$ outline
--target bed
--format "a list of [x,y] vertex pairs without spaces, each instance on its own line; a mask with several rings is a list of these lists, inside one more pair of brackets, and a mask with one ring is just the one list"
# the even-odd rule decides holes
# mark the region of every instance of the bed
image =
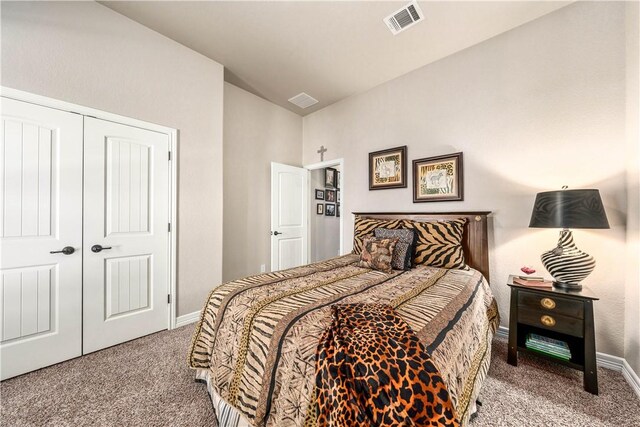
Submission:
[[189,366],[195,370],[196,379],[205,383],[221,426],[314,426],[315,353],[319,338],[330,323],[330,312],[332,304],[365,303],[390,304],[415,332],[438,368],[447,386],[462,425],[467,425],[490,363],[491,341],[498,324],[498,311],[488,283],[489,269],[487,242],[487,212],[455,212],[446,214],[406,213],[355,213],[356,218],[379,221],[446,221],[465,218],[462,247],[468,269],[445,269],[419,265],[407,271],[382,272],[358,266],[359,255],[349,254],[321,262],[281,271],[252,276],[219,285],[210,293],[196,328],[188,356]]

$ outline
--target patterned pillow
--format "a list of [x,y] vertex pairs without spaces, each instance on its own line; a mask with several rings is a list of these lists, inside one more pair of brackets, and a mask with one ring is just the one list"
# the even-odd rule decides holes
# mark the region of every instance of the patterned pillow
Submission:
[[354,229],[353,252],[355,254],[360,254],[362,247],[364,238],[374,236],[374,230],[377,228],[398,229],[403,227],[403,220],[387,220],[364,218],[360,216],[355,217]]
[[392,230],[384,228],[375,228],[374,232],[375,238],[397,238],[398,242],[395,247],[391,263],[393,268],[399,270],[409,270],[412,266],[416,234],[414,230],[405,228]]
[[465,262],[462,244],[462,240],[466,218],[462,218],[450,221],[438,221],[420,222],[409,220],[405,220],[404,226],[415,230],[417,237],[414,255],[414,260],[415,264],[422,264],[435,267],[454,269],[455,268],[467,268]]
[[392,272],[391,262],[397,239],[379,239],[372,237],[366,237],[364,241],[358,266],[368,268],[370,268],[388,273]]

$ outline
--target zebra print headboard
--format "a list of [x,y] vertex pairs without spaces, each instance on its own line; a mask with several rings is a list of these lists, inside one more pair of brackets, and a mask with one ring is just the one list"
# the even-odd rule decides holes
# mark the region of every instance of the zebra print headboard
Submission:
[[354,212],[353,214],[364,218],[381,219],[407,219],[417,221],[452,220],[459,218],[467,218],[464,231],[462,243],[466,263],[471,267],[481,272],[490,283],[488,251],[488,241],[487,218],[491,211],[481,211],[479,212],[449,212],[445,213],[399,212]]

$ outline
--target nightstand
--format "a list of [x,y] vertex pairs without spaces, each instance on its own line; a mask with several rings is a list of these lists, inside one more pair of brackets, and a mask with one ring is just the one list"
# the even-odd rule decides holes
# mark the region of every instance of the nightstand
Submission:
[[[556,288],[546,289],[536,289],[512,283],[515,276],[509,276],[508,284],[511,289],[510,314],[509,324],[508,363],[517,367],[518,351],[531,352],[554,362],[583,371],[584,389],[589,392],[597,395],[598,391],[593,304],[598,298],[594,296],[585,288],[581,291],[568,291]],[[563,341],[567,343],[571,352],[571,359],[567,361],[532,351],[526,347],[527,336],[532,333]]]

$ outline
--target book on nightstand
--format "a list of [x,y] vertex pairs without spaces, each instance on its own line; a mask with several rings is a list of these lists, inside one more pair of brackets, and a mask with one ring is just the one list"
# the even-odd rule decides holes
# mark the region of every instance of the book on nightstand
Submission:
[[533,288],[553,288],[553,282],[551,281],[544,280],[541,278],[527,278],[527,279],[520,277],[514,277],[512,283]]
[[527,335],[525,346],[529,349],[535,352],[540,353],[561,359],[567,361],[571,360],[571,352],[567,343],[563,341],[532,333]]

